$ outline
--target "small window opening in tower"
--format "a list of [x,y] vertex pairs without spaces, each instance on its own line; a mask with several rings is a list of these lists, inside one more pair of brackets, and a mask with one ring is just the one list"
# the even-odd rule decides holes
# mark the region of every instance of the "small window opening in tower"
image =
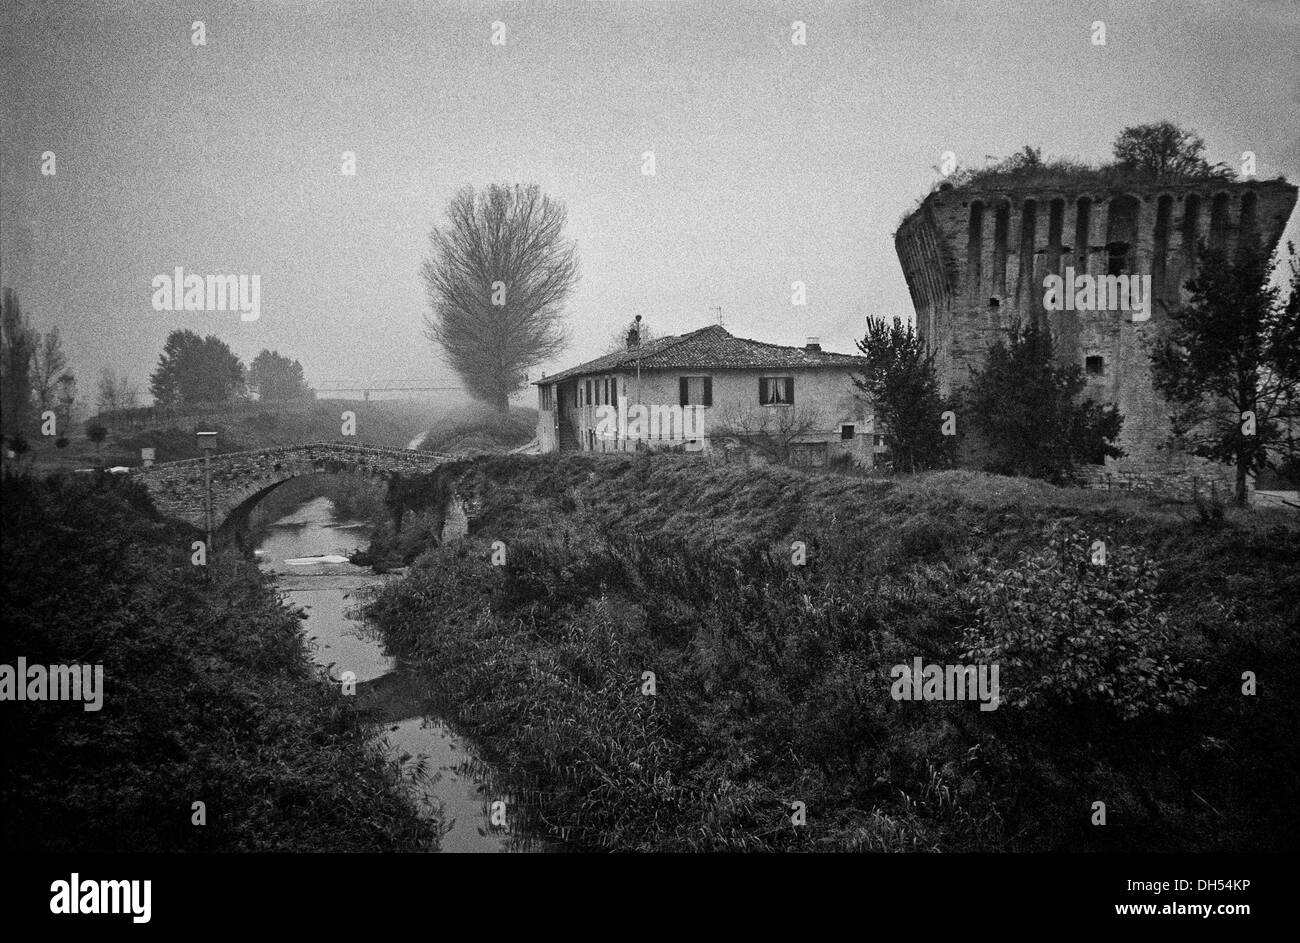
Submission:
[[1107,275],[1121,275],[1129,268],[1128,262],[1129,244],[1121,242],[1107,244]]
[[1091,355],[1086,357],[1085,362],[1085,369],[1088,376],[1103,376],[1105,371],[1104,366],[1104,358],[1099,355]]

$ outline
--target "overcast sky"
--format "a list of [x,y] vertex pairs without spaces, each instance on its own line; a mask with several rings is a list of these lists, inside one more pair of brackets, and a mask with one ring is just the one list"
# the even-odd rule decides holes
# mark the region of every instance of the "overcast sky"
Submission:
[[[58,325],[85,394],[102,366],[112,366],[146,384],[167,333],[178,326],[221,336],[248,362],[264,346],[302,360],[309,381],[427,378],[456,382],[421,335],[427,304],[418,268],[450,195],[462,184],[533,182],[567,205],[584,275],[569,308],[575,346],[548,371],[597,355],[617,329],[641,313],[657,335],[691,330],[722,318],[734,334],[791,345],[817,334],[826,348],[849,352],[868,315],[912,315],[891,237],[900,218],[933,185],[944,150],[973,165],[1035,143],[1048,155],[1102,160],[1122,126],[1168,118],[1204,136],[1210,158],[1237,165],[1243,149],[1257,152],[1259,177],[1300,178],[1300,6],[1293,2],[1078,2],[1071,0],[916,2],[543,2],[453,3],[418,0],[349,2],[155,3],[132,0],[6,2],[0,8],[0,282],[15,289],[38,328]],[[253,323],[228,312],[154,312],[149,282],[178,266],[192,272],[261,274],[263,314]],[[789,303],[794,280],[807,283],[807,307]],[[339,174],[344,150],[357,153],[357,176]],[[791,45],[791,22],[806,22],[807,46]],[[57,154],[57,177],[39,173],[45,151]],[[1106,22],[1106,46],[1090,42],[1095,19]],[[194,20],[204,21],[207,45],[191,44]],[[506,45],[489,42],[496,20],[506,23]],[[645,150],[655,152],[656,176],[641,174]]]

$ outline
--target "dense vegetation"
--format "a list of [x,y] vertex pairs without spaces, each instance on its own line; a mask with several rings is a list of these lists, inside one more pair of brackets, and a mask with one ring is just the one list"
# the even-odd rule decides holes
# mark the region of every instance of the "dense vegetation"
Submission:
[[989,348],[982,369],[973,372],[968,386],[959,394],[960,412],[976,430],[984,470],[1000,474],[1033,476],[1056,484],[1067,482],[1078,467],[1089,462],[1101,464],[1106,457],[1121,458],[1125,452],[1115,445],[1124,421],[1115,405],[1103,405],[1085,397],[1088,383],[1079,364],[1058,362],[1050,328],[1032,322],[1027,325],[1016,324]]
[[[106,475],[78,479],[5,477],[3,496],[3,649],[0,661],[13,666],[21,655],[31,664],[103,664],[105,692],[102,709],[94,713],[68,702],[4,703],[0,713],[5,759],[0,769],[0,839],[8,851],[359,851],[414,850],[436,848],[435,826],[418,818],[398,774],[344,698],[310,665],[297,612],[285,607],[253,564],[223,556],[211,579],[190,563],[190,530],[159,518],[139,486]],[[206,803],[206,826],[192,825],[195,801]]]
[[861,370],[852,377],[855,386],[873,406],[878,429],[887,430],[888,462],[895,470],[911,472],[953,466],[955,436],[943,434],[942,414],[953,406],[940,395],[933,353],[910,324],[904,325],[900,319],[868,318],[865,336],[856,343],[865,360]]
[[[1206,515],[1169,501],[1056,488],[1040,482],[951,470],[896,480],[866,480],[649,456],[501,456],[453,465],[397,491],[408,522],[433,535],[441,506],[452,490],[481,506],[468,539],[445,547],[399,539],[375,547],[388,564],[415,561],[409,577],[386,587],[369,607],[391,648],[422,668],[430,693],[486,751],[519,816],[554,839],[605,849],[1002,850],[1232,850],[1294,848],[1297,762],[1297,619],[1300,602],[1300,529],[1293,518],[1269,513]],[[917,658],[942,665],[988,656],[1001,660],[1003,704],[986,713],[973,703],[892,700],[890,667]],[[806,566],[793,565],[792,541],[807,543]],[[1090,824],[1096,801],[1106,803],[1107,825]],[[794,802],[806,803],[807,825],[792,825]],[[1246,671],[1258,675],[1258,694],[1242,694]],[[506,546],[505,566],[489,563],[497,540]],[[642,693],[652,671],[657,691]]]
[[1027,145],[1019,152],[981,167],[964,167],[950,175],[947,182],[952,185],[995,189],[1004,187],[1082,185],[1110,186],[1157,183],[1172,184],[1212,180],[1234,180],[1236,174],[1224,163],[1211,164],[1203,155],[1207,146],[1201,137],[1168,121],[1125,127],[1112,142],[1112,160],[1089,162],[1059,158],[1044,160],[1041,149]]

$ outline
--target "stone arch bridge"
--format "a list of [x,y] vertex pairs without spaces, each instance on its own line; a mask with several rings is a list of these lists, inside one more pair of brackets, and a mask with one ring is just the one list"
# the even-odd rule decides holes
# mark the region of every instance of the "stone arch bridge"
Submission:
[[[210,457],[214,530],[238,530],[246,522],[249,512],[260,500],[284,482],[300,476],[327,473],[351,474],[386,480],[398,475],[420,474],[465,457],[403,449],[366,447],[336,443],[320,443],[216,454]],[[144,484],[160,512],[203,528],[205,524],[204,458],[155,464],[132,469],[131,476]]]

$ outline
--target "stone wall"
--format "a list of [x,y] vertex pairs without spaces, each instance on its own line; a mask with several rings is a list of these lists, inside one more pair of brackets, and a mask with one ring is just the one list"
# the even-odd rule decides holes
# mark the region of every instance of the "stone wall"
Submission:
[[[1161,466],[1151,466],[1144,470],[1113,468],[1091,465],[1076,470],[1076,478],[1084,487],[1121,491],[1149,491],[1183,499],[1190,499],[1195,496],[1206,498],[1215,493],[1224,500],[1230,500],[1235,492],[1235,468],[1226,465],[1197,461],[1183,463],[1171,463]],[[1247,497],[1254,491],[1253,479],[1247,478]]]

